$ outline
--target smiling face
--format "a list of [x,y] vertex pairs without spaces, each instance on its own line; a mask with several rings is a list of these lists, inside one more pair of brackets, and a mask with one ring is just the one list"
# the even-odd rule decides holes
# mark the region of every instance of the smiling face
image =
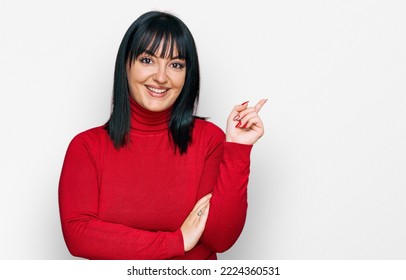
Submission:
[[168,56],[161,57],[162,45],[155,54],[143,52],[133,62],[129,61],[126,68],[128,85],[131,97],[141,106],[147,110],[157,112],[165,110],[172,106],[180,94],[185,82],[186,72],[186,63],[184,59],[179,58],[175,47],[172,58]]

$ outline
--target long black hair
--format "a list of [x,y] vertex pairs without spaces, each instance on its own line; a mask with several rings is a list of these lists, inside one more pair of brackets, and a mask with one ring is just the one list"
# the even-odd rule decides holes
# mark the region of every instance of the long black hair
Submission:
[[150,53],[156,53],[162,42],[162,47],[161,54],[156,54],[163,58],[168,54],[171,59],[173,57],[175,46],[179,57],[185,59],[186,63],[186,73],[185,82],[181,92],[174,104],[169,122],[170,135],[175,146],[175,152],[178,148],[181,154],[186,153],[188,147],[192,140],[192,130],[194,122],[194,115],[199,96],[200,84],[200,78],[198,57],[195,43],[192,35],[188,28],[178,17],[164,12],[152,11],[141,15],[129,28],[125,34],[120,45],[116,60],[114,78],[112,110],[110,118],[106,125],[106,129],[117,150],[127,144],[127,136],[130,130],[130,99],[126,71],[126,64],[133,61],[141,54],[145,52]]

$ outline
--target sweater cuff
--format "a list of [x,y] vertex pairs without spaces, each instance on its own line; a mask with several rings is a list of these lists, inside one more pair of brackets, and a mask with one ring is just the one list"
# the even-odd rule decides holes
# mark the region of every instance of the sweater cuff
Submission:
[[184,244],[182,232],[179,228],[177,231],[168,233],[167,246],[167,253],[169,257],[170,258],[184,255]]
[[253,145],[241,144],[233,142],[225,142],[224,145],[224,159],[231,160],[248,160],[249,162],[250,156],[250,155]]

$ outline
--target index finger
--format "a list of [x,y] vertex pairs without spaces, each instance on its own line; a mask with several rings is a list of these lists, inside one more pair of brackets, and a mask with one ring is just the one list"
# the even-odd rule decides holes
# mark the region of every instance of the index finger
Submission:
[[193,209],[193,211],[201,207],[201,205],[203,205],[207,203],[211,199],[212,195],[211,193],[210,193],[206,195],[200,199],[199,200],[195,205]]
[[259,101],[254,107],[256,112],[258,113],[266,102],[267,102],[268,99],[263,99]]

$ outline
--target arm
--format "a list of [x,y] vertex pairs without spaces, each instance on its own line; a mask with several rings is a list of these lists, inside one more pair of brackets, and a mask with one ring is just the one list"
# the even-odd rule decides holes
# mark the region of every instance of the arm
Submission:
[[235,107],[229,116],[227,124],[226,142],[222,142],[210,153],[206,160],[202,178],[200,185],[200,190],[199,197],[212,190],[212,197],[210,203],[210,210],[205,230],[200,240],[217,252],[222,252],[230,248],[235,242],[241,233],[245,223],[247,208],[247,187],[250,168],[250,153],[253,145],[264,133],[262,122],[258,116],[258,112],[267,100],[261,100],[255,107],[249,108],[247,103]]
[[210,207],[209,216],[201,240],[208,246],[217,252],[223,252],[230,248],[236,241],[241,233],[244,226],[247,210],[247,189],[250,161],[250,152],[253,145],[244,145],[233,143],[221,142],[220,144],[206,160],[199,191],[199,196],[212,191],[212,197],[210,201]]
[[184,254],[183,238],[180,229],[174,232],[152,232],[136,229],[123,225],[103,221],[98,217],[99,193],[98,176],[95,155],[91,148],[95,145],[82,137],[76,137],[69,146],[62,170],[59,187],[59,206],[63,233],[68,248],[72,255],[92,259],[165,259]]

